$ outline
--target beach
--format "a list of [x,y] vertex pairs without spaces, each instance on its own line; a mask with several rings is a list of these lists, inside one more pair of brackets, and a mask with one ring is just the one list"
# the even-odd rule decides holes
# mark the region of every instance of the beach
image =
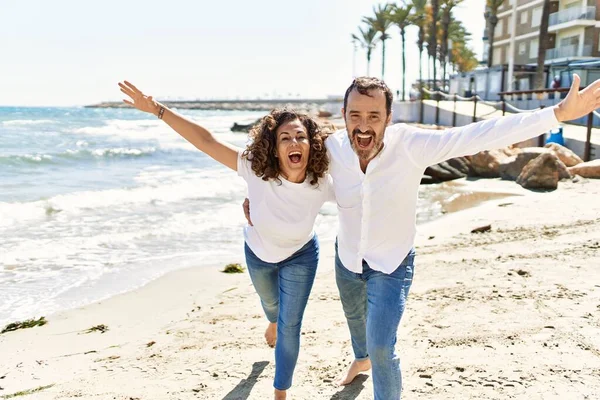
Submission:
[[[600,391],[600,181],[581,179],[577,182],[561,182],[557,191],[546,193],[528,191],[512,182],[493,180],[460,180],[453,184],[466,186],[475,193],[510,193],[420,225],[418,229],[415,277],[399,332],[397,347],[403,371],[404,399],[595,399]],[[87,306],[46,316],[48,325],[0,334],[0,398],[22,391],[38,389],[28,399],[271,399],[274,370],[273,352],[264,342],[265,319],[247,273],[226,275],[218,271],[224,267],[216,264],[209,267],[195,267],[173,271],[142,287]],[[289,399],[372,399],[372,380],[369,372],[359,375],[353,384],[342,389],[334,384],[353,360],[348,332],[334,279],[332,240],[321,241],[322,256],[315,285],[304,317],[301,351]],[[491,224],[490,232],[470,233],[473,229]],[[229,258],[242,262],[241,249]],[[104,329],[85,331],[104,324]]]
[[[130,109],[0,107],[0,325],[90,304],[137,288],[171,271],[191,267],[211,267],[241,260],[230,257],[244,247],[242,232],[245,220],[239,210],[247,192],[246,184],[237,174],[203,154],[155,117]],[[219,138],[243,149],[248,139],[247,133],[230,131],[235,123],[253,123],[266,111],[182,110],[187,116],[202,123]],[[417,205],[417,222],[422,223],[440,216],[446,199],[454,195],[454,186],[448,184],[421,188]],[[333,202],[322,208],[314,224],[321,240],[334,240],[337,227],[337,208]]]

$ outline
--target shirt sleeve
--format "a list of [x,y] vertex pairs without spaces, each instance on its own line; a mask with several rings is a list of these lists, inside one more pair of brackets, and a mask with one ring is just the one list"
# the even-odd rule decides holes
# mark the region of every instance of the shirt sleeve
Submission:
[[502,148],[515,143],[538,136],[556,127],[559,123],[555,115],[553,106],[538,111],[518,114],[486,120],[460,127],[443,130],[431,130],[408,127],[404,133],[403,141],[407,154],[417,166],[424,168],[451,158],[474,154],[480,151]]
[[249,176],[253,173],[252,169],[251,168],[251,162],[246,158],[242,157],[243,151],[239,151],[238,153],[237,164],[237,174],[245,180],[247,181]]

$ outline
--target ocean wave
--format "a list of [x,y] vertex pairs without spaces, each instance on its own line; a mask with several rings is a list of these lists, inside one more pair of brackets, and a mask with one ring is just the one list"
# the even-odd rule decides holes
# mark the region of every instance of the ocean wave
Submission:
[[244,195],[246,190],[243,181],[229,170],[196,172],[190,171],[170,177],[163,174],[156,176],[142,174],[139,181],[143,186],[131,188],[123,188],[94,191],[83,191],[54,196],[48,199],[20,203],[16,202],[6,203],[0,202],[0,228],[28,221],[45,220],[49,218],[76,218],[83,213],[102,214],[102,210],[117,211],[121,210],[126,211],[145,210],[149,207],[163,207],[173,203],[203,201],[223,203]]
[[74,150],[68,149],[62,153],[40,154],[33,154],[11,155],[0,156],[0,165],[57,164],[66,161],[76,161],[102,159],[137,158],[151,156],[155,154],[158,150],[154,147],[138,148],[132,148],[120,147],[117,148],[81,149]]
[[53,120],[42,119],[38,120],[32,120],[26,119],[24,120],[13,120],[1,121],[2,126],[3,125],[10,126],[29,125],[33,125],[50,124],[57,122]]

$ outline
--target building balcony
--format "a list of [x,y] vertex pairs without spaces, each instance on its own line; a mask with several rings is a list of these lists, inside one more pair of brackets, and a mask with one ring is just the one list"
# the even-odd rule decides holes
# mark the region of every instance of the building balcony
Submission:
[[586,57],[592,56],[592,45],[584,45],[580,52],[579,45],[571,45],[567,46],[563,46],[552,49],[548,49],[546,52],[546,60],[551,60],[563,58]]
[[596,7],[575,7],[563,10],[549,15],[549,28],[556,25],[565,24],[574,21],[595,21]]

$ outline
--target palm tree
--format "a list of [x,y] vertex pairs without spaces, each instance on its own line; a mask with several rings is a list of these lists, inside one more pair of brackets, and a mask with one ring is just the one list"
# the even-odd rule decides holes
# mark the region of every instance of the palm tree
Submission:
[[534,79],[534,89],[542,89],[546,87],[544,80],[544,67],[546,54],[546,50],[548,47],[548,32],[549,22],[550,0],[544,0],[542,11],[541,21],[539,33],[537,67]]
[[411,24],[410,16],[413,5],[409,4],[407,5],[397,5],[393,6],[392,12],[390,16],[392,23],[396,24],[400,30],[400,32],[402,43],[402,101],[405,101],[406,83],[406,70],[405,47],[405,43],[406,27]]
[[362,22],[365,22],[380,34],[379,39],[382,43],[382,71],[381,78],[384,79],[385,69],[385,41],[391,37],[386,33],[392,23],[389,17],[392,5],[388,4],[383,5],[379,4],[377,8],[373,7],[374,17],[364,17]]
[[479,64],[476,56],[474,51],[470,48],[463,42],[459,42],[453,45],[452,52],[452,63],[457,71],[462,73],[471,71],[476,68]]
[[377,42],[376,36],[378,32],[371,27],[364,29],[361,27],[359,27],[359,35],[352,34],[352,39],[357,43],[364,49],[366,50],[367,62],[367,76],[370,76],[370,64],[372,51],[375,47]]
[[439,58],[442,65],[443,70],[442,77],[442,84],[445,88],[446,84],[446,71],[448,51],[448,44],[450,24],[452,20],[452,12],[453,8],[460,4],[464,0],[442,0],[442,7],[441,30],[442,28],[441,36],[441,40],[439,54]]
[[486,25],[489,49],[488,54],[487,67],[490,68],[493,62],[493,54],[494,34],[495,28],[498,22],[498,10],[502,4],[503,4],[504,0],[486,0],[486,6],[484,14],[484,17],[486,21]]
[[452,64],[458,72],[467,72],[472,70],[478,66],[478,62],[474,51],[469,47],[467,43],[470,39],[471,34],[465,28],[460,21],[452,20],[450,23],[448,37],[453,42],[451,61]]
[[436,74],[437,76],[436,67],[437,47],[438,43],[437,38],[438,12],[439,14],[439,0],[430,0],[431,8],[431,23],[429,31],[428,46],[428,54],[433,63],[433,85],[435,90],[437,86],[436,81]]
[[419,78],[420,88],[422,85],[422,56],[424,48],[426,27],[426,8],[427,0],[412,0],[413,13],[410,18],[412,24],[418,27],[418,32],[417,43],[419,51]]

